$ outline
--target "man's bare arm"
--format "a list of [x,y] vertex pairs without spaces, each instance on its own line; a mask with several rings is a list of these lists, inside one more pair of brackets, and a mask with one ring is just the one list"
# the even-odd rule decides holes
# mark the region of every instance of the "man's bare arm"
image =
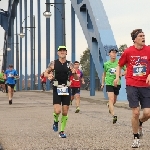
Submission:
[[7,76],[6,78],[6,74],[4,74],[4,78],[6,81]]
[[84,80],[83,76],[81,79],[82,83]]
[[49,67],[45,70],[44,75],[44,77],[48,77],[48,76],[52,70],[52,69],[53,68]]
[[44,75],[44,77],[48,77],[48,76],[50,73],[54,68],[54,61],[51,61],[48,66],[49,67],[45,70]]
[[106,72],[103,72],[102,79],[102,84],[103,86],[105,82]]

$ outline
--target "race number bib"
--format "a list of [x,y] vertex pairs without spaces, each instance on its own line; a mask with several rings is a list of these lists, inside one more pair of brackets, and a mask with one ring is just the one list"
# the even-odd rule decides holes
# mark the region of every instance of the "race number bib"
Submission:
[[133,66],[133,76],[142,76],[146,75],[146,66],[140,66],[142,65],[138,66]]
[[68,91],[68,87],[57,87],[57,91],[58,95],[69,95]]
[[110,71],[109,71],[111,75],[114,75],[116,71],[116,68],[110,68]]
[[12,77],[13,76],[10,72],[8,75],[8,77]]

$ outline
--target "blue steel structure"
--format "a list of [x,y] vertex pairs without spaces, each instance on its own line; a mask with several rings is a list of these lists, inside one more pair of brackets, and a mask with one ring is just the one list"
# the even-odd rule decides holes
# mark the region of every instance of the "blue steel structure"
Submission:
[[[50,62],[50,18],[46,18],[46,67],[48,67],[48,65]],[[48,79],[47,79],[46,83],[47,87],[46,85],[46,90],[50,90],[50,83]],[[47,5],[46,7],[46,11],[50,12],[50,5]],[[50,3],[50,0],[46,0],[46,3]]]
[[[28,55],[27,50],[28,50],[27,45],[27,28],[25,28],[25,36],[26,34],[25,39],[25,90],[27,90],[28,83],[27,76],[28,78],[27,69],[27,53]],[[24,3],[24,11],[25,23],[25,27],[27,27],[27,18],[26,20],[27,16],[27,1],[25,0]]]
[[[30,39],[31,41],[30,46],[31,50],[30,48],[31,56],[31,74],[30,78],[31,76],[31,80],[30,85],[32,91],[34,87],[33,88],[33,84],[34,80],[33,82],[34,77],[33,72],[34,67],[33,64],[33,30],[31,27],[31,29],[30,32],[31,30],[30,35]],[[33,0],[30,0],[30,26],[33,27]]]
[[[63,26],[64,28],[63,24],[64,18],[62,19],[63,16],[61,15],[64,14],[64,8],[63,4],[54,4],[55,8],[54,10],[55,14],[55,59],[58,59],[57,50],[60,45],[65,45],[63,38],[64,36],[63,30],[64,32]],[[54,3],[64,3],[64,0],[54,0]]]
[[[37,0],[38,15],[38,90],[42,89],[41,88],[41,83],[40,79],[41,71],[41,19],[40,15],[41,13],[40,4],[40,0]],[[35,63],[34,65],[34,70],[35,68]],[[35,50],[35,45],[34,48]],[[50,49],[49,50],[50,52]],[[35,84],[35,81],[34,82]]]
[[71,4],[71,26],[72,36],[71,34],[72,38],[72,50],[71,48],[72,52],[72,56],[71,60],[73,63],[76,59],[75,56],[76,56],[75,49],[75,12]]
[[[18,70],[20,75],[20,79],[19,82],[20,80],[19,85],[19,90],[22,90],[22,73],[23,75],[22,70],[24,67],[22,65],[22,38],[20,38],[20,70]],[[22,31],[22,27],[21,29],[22,25],[22,0],[19,1],[19,5],[20,11],[19,9],[20,13],[20,34]]]
[[[90,56],[90,95],[93,96],[95,95],[95,68],[96,70],[100,79],[101,79],[103,71],[103,63],[107,61],[107,60],[106,56],[109,50],[113,47],[117,48],[113,33],[107,17],[102,3],[101,0],[76,0],[78,1],[71,0],[72,5],[79,20],[81,26],[89,47],[91,55]],[[126,97],[123,90],[120,92],[121,98],[120,100],[126,100]],[[104,90],[104,94],[105,98],[107,98],[107,94]],[[122,82],[124,83],[124,78]]]
[[[115,39],[105,11],[101,0],[71,0],[71,27],[72,31],[71,35],[72,39],[72,61],[75,61],[75,54],[76,56],[75,47],[75,13],[78,18],[84,34],[88,44],[88,48],[90,49],[90,89],[90,96],[95,96],[95,72],[97,71],[99,79],[101,79],[103,71],[103,63],[107,61],[108,57],[107,54],[109,50],[113,47],[117,48]],[[55,9],[54,13],[55,21],[54,19],[55,27],[55,59],[58,58],[57,54],[57,50],[58,46],[62,45],[66,45],[65,36],[65,0],[54,0],[54,5]],[[2,25],[6,32],[4,46],[5,51],[4,52],[4,57],[10,58],[13,54],[10,55],[6,50],[7,46],[11,39],[13,40],[13,22],[15,15],[15,8],[14,6],[18,4],[19,0],[9,0],[8,13],[7,11],[5,15],[0,13],[0,25]],[[41,73],[41,43],[41,33],[40,10],[40,3],[44,1],[37,0],[38,7],[38,89],[40,89],[40,79],[39,77]],[[50,61],[50,20],[48,17],[46,20],[46,67]],[[33,30],[31,27],[31,90],[33,90],[33,72],[34,66],[33,61]],[[27,91],[27,39],[25,39],[25,88]],[[30,26],[33,27],[33,0],[30,0]],[[122,79],[123,87],[121,90],[119,98],[121,100],[126,100],[126,97],[124,93],[124,84],[126,80]],[[27,1],[24,1],[25,17],[27,17]],[[10,59],[7,58],[7,62],[2,63],[6,65]],[[20,10],[23,2],[20,0]],[[104,92],[105,99],[107,97],[106,91]],[[50,0],[46,0],[46,3],[50,3]],[[46,8],[50,12],[50,6]],[[20,11],[20,19],[22,16],[22,12]],[[27,20],[25,20],[25,26],[27,26]],[[22,71],[22,67],[20,67],[20,72]],[[56,4],[60,2],[62,4]],[[26,30],[24,34],[27,34]],[[22,47],[20,44],[20,50]],[[20,59],[22,57],[20,53]],[[2,60],[6,61],[6,59]],[[20,23],[21,26],[21,20]],[[49,87],[46,88],[49,89]]]

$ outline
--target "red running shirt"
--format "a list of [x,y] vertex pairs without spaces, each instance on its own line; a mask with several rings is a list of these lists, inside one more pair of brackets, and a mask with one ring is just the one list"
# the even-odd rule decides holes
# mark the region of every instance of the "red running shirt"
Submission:
[[128,48],[127,48],[122,55],[118,63],[120,67],[123,67],[125,65],[127,66],[126,83],[126,85],[138,87],[148,87],[148,83],[147,85],[146,82],[147,77],[150,73],[150,47],[148,46],[143,46],[143,48],[139,50],[134,47],[136,46],[132,46]]
[[70,78],[71,83],[70,87],[80,87],[80,81],[83,76],[83,74],[81,70],[80,72],[79,68],[76,72],[79,78],[79,80],[75,80],[72,75]]
[[39,77],[41,77],[41,82],[44,83],[42,82],[46,83],[46,77],[43,76],[45,75]]

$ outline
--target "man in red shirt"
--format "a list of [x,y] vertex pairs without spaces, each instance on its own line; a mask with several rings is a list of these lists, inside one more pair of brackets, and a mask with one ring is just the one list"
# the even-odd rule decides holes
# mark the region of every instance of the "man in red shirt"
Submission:
[[79,107],[80,103],[80,83],[82,80],[82,84],[85,84],[82,71],[78,69],[80,68],[79,67],[80,63],[77,61],[75,61],[74,64],[74,68],[76,71],[77,77],[78,75],[78,80],[75,80],[73,76],[70,77],[71,85],[70,84],[71,90],[71,101],[70,102],[72,106],[72,102],[75,97],[76,100],[76,109],[75,113],[79,113],[80,109]]
[[[140,143],[139,138],[143,135],[142,130],[142,123],[146,121],[150,118],[150,47],[145,45],[145,36],[142,30],[143,29],[135,29],[131,34],[132,39],[134,43],[134,45],[126,49],[122,55],[118,63],[118,66],[116,72],[116,79],[114,80],[114,84],[116,87],[119,81],[119,77],[121,69],[124,65],[127,65],[126,82],[126,88],[127,96],[129,103],[129,107],[132,108],[132,128],[134,136],[134,140],[132,146],[132,148],[136,148],[140,147]],[[140,111],[139,102],[143,110],[143,114],[140,118]]]
[[42,86],[43,91],[47,90],[46,89],[46,77],[44,77],[44,72],[43,72],[40,77]]

